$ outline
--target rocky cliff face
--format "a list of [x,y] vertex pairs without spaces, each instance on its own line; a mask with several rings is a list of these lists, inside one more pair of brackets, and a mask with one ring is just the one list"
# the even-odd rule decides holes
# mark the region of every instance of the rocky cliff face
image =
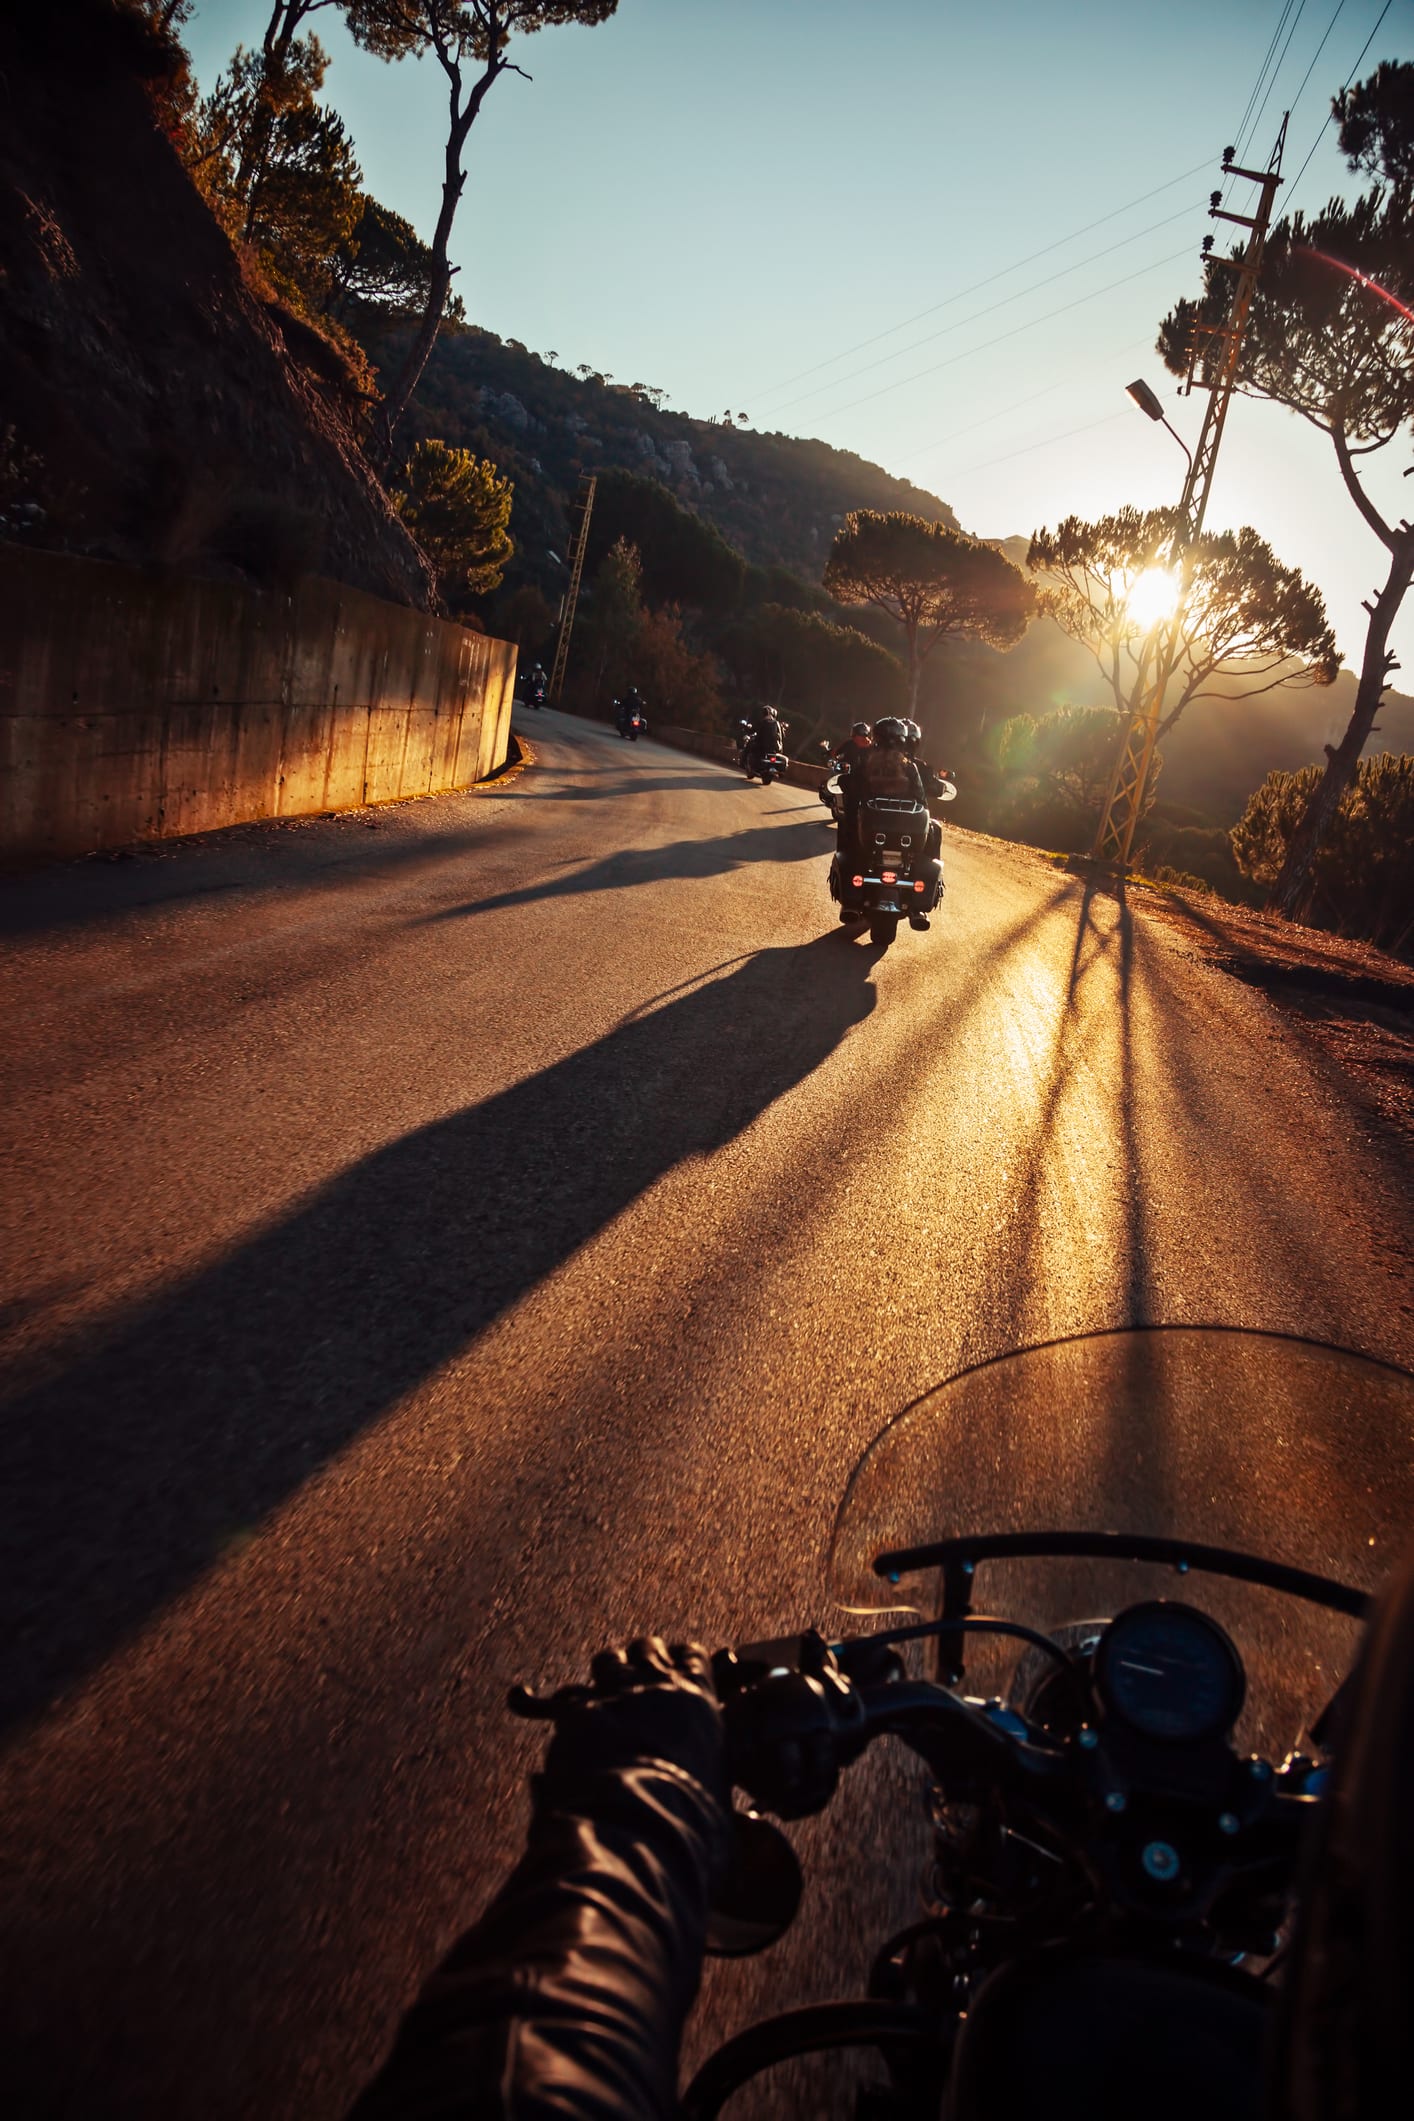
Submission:
[[234,253],[161,132],[142,76],[157,62],[148,34],[105,0],[47,0],[0,17],[0,533],[103,556],[286,585],[303,572],[321,572],[407,605],[429,605],[429,573],[330,400],[291,357],[279,329],[245,285]]

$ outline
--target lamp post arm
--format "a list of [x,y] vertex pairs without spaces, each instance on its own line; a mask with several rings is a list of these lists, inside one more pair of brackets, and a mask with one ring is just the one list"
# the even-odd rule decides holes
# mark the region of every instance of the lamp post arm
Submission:
[[1162,423],[1182,449],[1188,462],[1191,475],[1193,465],[1192,453],[1166,417],[1162,417]]

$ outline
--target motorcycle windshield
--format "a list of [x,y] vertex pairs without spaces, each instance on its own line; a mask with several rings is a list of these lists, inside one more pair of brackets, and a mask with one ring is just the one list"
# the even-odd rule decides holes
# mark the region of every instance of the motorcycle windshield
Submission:
[[[830,1590],[850,1613],[940,1614],[941,1569],[919,1565],[880,1575],[875,1560],[951,1538],[1010,1533],[1113,1532],[1235,1549],[1375,1593],[1414,1534],[1414,1377],[1319,1343],[1226,1329],[1156,1328],[1098,1335],[1041,1346],[967,1371],[905,1408],[872,1443],[853,1472],[836,1518],[830,1557]],[[1351,1667],[1361,1623],[1268,1588],[1156,1562],[1010,1556],[977,1563],[972,1612],[1015,1620],[1048,1634],[1149,1598],[1178,1599],[1201,1608],[1228,1630],[1246,1665],[1249,1685],[1237,1742],[1273,1758],[1295,1746]],[[1004,1637],[968,1634],[965,1692],[1007,1696],[1018,1648]]]

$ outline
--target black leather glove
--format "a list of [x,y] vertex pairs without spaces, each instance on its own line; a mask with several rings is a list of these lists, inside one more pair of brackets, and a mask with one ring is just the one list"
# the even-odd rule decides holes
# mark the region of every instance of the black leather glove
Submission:
[[723,1727],[705,1651],[653,1638],[594,1659],[592,1687],[568,1690],[554,1702],[555,1732],[536,1792],[526,1854],[473,1929],[454,1946],[402,2023],[391,2057],[355,2108],[351,2121],[667,2121],[675,2113],[679,2041],[700,1976],[711,1881],[724,1864],[727,1836]]
[[724,1756],[724,1724],[713,1685],[711,1661],[704,1649],[694,1644],[667,1645],[660,1637],[634,1639],[627,1649],[600,1652],[591,1665],[592,1687],[557,1712],[554,1736],[537,1790],[539,1802],[558,1802],[597,1776],[651,1761],[681,1770],[725,1807],[729,1798]]

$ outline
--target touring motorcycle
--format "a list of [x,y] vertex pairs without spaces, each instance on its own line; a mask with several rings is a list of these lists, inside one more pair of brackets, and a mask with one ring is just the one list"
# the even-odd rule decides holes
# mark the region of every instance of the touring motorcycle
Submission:
[[[1414,1521],[1407,1439],[1414,1421],[1414,1377],[1343,1351],[1264,1333],[1179,1327],[1109,1333],[1042,1346],[969,1370],[905,1408],[868,1447],[849,1482],[832,1533],[829,1586],[841,1607],[884,1624],[834,1642],[813,1631],[719,1653],[713,1663],[735,1789],[734,1858],[712,1914],[708,1948],[732,1956],[766,1949],[794,1919],[803,1881],[793,1849],[778,1825],[825,1810],[844,1771],[889,1736],[921,1762],[927,1814],[919,1917],[879,1945],[863,1997],[792,2008],[727,2040],[682,2095],[684,2121],[713,2121],[741,2085],[781,2061],[824,2050],[864,2048],[879,2074],[852,2093],[836,2074],[836,2110],[870,2121],[984,2121],[1010,2115],[1258,2121],[1265,2047],[1291,1932],[1294,1880],[1329,1775],[1332,1735],[1370,1601]],[[541,1715],[550,1707],[519,1690],[511,1705]]]
[[[903,797],[873,797],[861,802],[857,815],[857,847],[837,851],[832,860],[828,884],[843,923],[868,922],[872,942],[885,947],[894,941],[900,920],[907,917],[912,927],[925,931],[944,891],[942,858],[928,853],[932,821],[928,806]],[[957,795],[954,784],[943,781],[935,800],[950,801]]]
[[[758,755],[753,749],[757,735],[754,725],[747,718],[739,718],[736,725],[736,762],[749,781],[759,776],[764,786],[784,777],[789,762],[787,755],[782,751],[773,751]],[[791,725],[782,719],[778,724],[783,742]]]

